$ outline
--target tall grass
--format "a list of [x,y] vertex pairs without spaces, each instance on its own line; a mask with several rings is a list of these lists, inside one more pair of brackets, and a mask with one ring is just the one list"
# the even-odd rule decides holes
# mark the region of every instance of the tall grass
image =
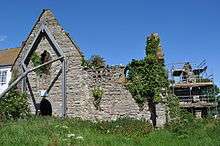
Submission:
[[101,122],[93,123],[89,121],[85,121],[78,119],[63,119],[48,117],[33,117],[28,119],[22,119],[15,121],[7,121],[0,124],[0,145],[5,146],[21,145],[22,146],[48,145],[52,146],[63,145],[69,145],[98,146],[165,146],[214,146],[220,145],[220,122],[216,120],[198,120],[198,126],[193,127],[184,127],[191,132],[187,134],[183,134],[177,133],[171,129],[167,127],[168,128],[153,130],[152,128],[148,123],[144,121],[140,121],[132,119],[120,119],[116,121],[112,122]]

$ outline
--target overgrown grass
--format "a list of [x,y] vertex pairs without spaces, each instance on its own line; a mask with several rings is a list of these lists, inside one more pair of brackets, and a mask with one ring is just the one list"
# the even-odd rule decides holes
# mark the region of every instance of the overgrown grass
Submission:
[[190,131],[186,134],[177,132],[168,126],[167,128],[154,130],[152,128],[148,123],[144,121],[140,121],[132,119],[120,119],[116,121],[112,122],[105,122],[93,123],[89,121],[83,121],[79,119],[63,119],[48,117],[33,117],[29,119],[23,119],[15,121],[7,121],[0,124],[0,145],[6,146],[17,145],[26,145],[24,146],[33,145],[31,146],[40,145],[38,146],[47,145],[53,146],[62,145],[71,145],[100,146],[156,146],[154,145],[163,146],[214,146],[220,145],[220,122],[217,120],[198,120],[197,122],[198,126],[186,127],[185,128]]

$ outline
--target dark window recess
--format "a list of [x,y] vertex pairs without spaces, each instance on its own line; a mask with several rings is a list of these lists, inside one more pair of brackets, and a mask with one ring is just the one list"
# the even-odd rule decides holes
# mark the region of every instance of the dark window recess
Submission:
[[[45,50],[44,51],[41,55],[41,62],[42,64],[47,62],[51,60],[51,57],[50,53]],[[43,72],[43,73],[47,74],[50,74],[50,69],[52,64],[49,64],[45,66]]]

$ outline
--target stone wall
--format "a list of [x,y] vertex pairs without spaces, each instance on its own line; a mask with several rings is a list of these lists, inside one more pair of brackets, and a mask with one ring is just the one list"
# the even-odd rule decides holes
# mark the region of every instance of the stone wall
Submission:
[[[35,25],[24,44],[20,53],[14,65],[13,69],[22,72],[21,67],[21,61],[24,57],[32,43],[40,27],[41,23],[45,24],[55,39],[62,50],[67,61],[66,80],[67,78],[67,115],[70,117],[78,117],[89,120],[114,120],[120,117],[131,117],[139,119],[143,118],[149,121],[150,117],[150,112],[148,111],[147,102],[145,105],[143,111],[140,111],[138,106],[127,89],[122,85],[124,77],[123,72],[125,67],[117,68],[111,67],[96,71],[88,69],[84,69],[81,65],[82,55],[79,49],[76,45],[58,23],[50,10],[44,10]],[[28,75],[37,103],[41,101],[42,97],[40,97],[39,92],[41,90],[46,90],[61,67],[60,62],[57,62],[52,64],[49,75],[43,74],[39,76],[34,72]],[[61,116],[62,101],[61,88],[61,76],[59,78],[49,93],[47,99],[51,102],[53,110],[53,115]],[[104,93],[100,104],[101,110],[97,110],[93,104],[94,100],[92,93],[93,87],[99,86],[103,89]],[[53,59],[57,57],[55,53],[47,40],[43,38],[37,47],[36,51],[39,55],[45,50],[49,52]],[[164,124],[166,120],[165,113],[165,109],[164,105],[159,104],[157,105],[158,117],[158,125],[160,126]],[[35,111],[32,100],[30,98],[30,107],[32,112],[35,113]],[[34,67],[30,61],[28,68]]]

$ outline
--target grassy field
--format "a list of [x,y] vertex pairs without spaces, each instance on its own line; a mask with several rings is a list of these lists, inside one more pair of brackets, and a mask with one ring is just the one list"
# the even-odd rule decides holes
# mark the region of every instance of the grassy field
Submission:
[[157,146],[215,146],[220,145],[220,126],[219,121],[211,120],[203,122],[194,128],[190,128],[186,135],[184,132],[180,134],[170,131],[168,128],[153,130],[150,125],[144,122],[133,120],[122,119],[114,122],[92,123],[88,121],[84,121],[77,119],[66,119],[64,120],[55,118],[47,117],[34,117],[32,118],[19,120],[17,121],[9,121],[0,123],[0,145],[5,146],[22,145],[26,146],[30,145],[34,146],[36,145],[43,146],[70,145],[77,146],[79,145],[92,146]]

